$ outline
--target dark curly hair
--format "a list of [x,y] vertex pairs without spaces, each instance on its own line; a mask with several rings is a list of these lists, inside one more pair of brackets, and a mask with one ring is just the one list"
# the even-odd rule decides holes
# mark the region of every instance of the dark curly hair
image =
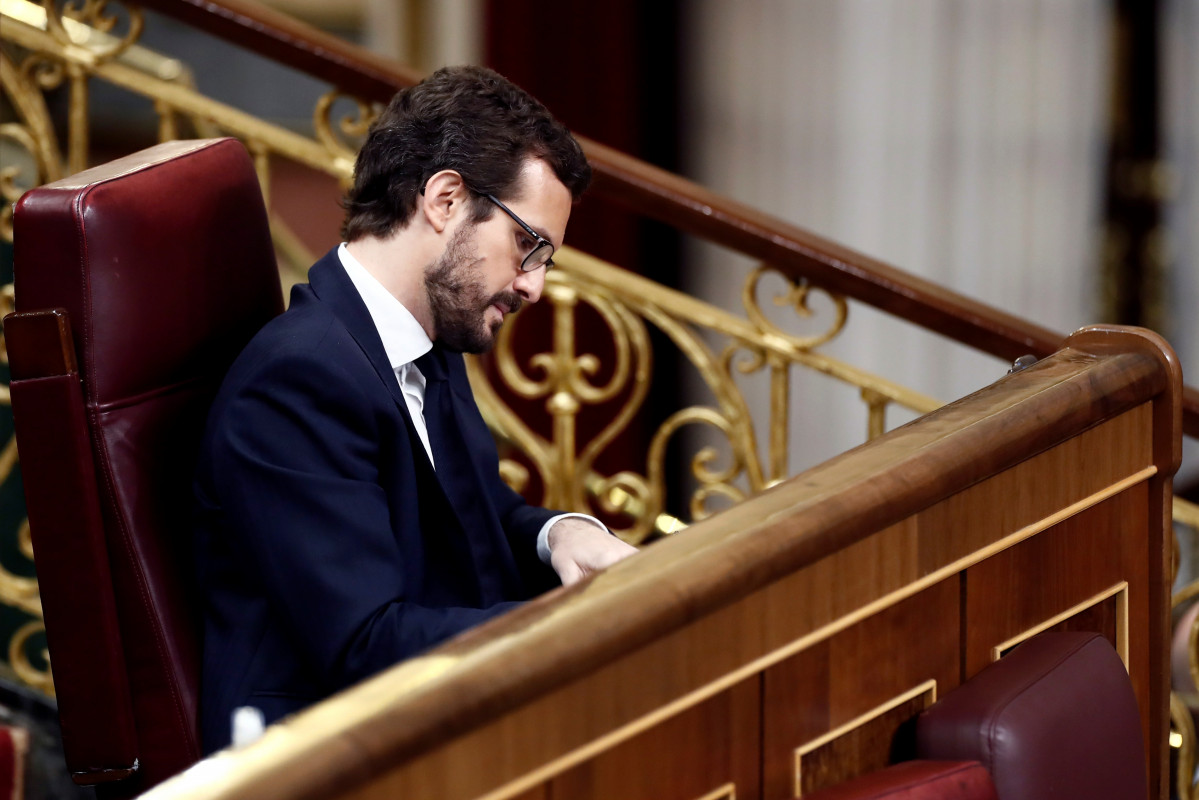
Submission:
[[[383,237],[406,224],[416,209],[418,194],[432,175],[446,168],[458,171],[471,191],[509,198],[526,158],[543,158],[577,201],[589,184],[592,172],[581,149],[567,129],[535,98],[492,70],[474,65],[442,68],[415,86],[398,92],[372,126],[355,164],[354,182],[343,203],[347,215],[340,231],[347,242],[369,235]],[[486,219],[495,207],[477,195],[472,204],[472,219]]]

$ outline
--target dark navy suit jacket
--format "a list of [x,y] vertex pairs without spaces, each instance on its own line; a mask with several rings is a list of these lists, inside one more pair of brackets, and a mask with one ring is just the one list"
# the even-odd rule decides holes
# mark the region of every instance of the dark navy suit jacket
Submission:
[[535,541],[541,526],[557,512],[529,506],[498,478],[496,448],[473,400],[461,356],[434,348],[431,363],[420,362],[428,384],[425,413],[437,468],[435,472],[417,435],[396,378],[365,306],[333,250],[312,267],[309,284],[294,287],[289,310],[266,326],[243,351],[227,375],[210,414],[196,482],[198,575],[204,606],[201,724],[206,752],[229,743],[230,712],[242,704],[261,708],[268,723],[461,632],[556,584],[554,572],[537,559]]

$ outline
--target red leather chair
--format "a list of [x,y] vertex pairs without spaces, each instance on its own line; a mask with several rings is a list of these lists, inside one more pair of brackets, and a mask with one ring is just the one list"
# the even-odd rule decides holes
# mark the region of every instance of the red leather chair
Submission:
[[1129,677],[1118,655],[1106,639],[1095,633],[1057,632],[1038,635],[967,681],[921,715],[916,725],[917,753],[921,758],[977,760],[990,772],[1000,800],[1049,800],[1053,798],[1126,799],[1147,797],[1148,787],[1141,721]]
[[916,720],[917,760],[898,764],[811,795],[812,800],[1040,800],[1086,797],[1090,800],[1126,800],[1148,796],[1140,718],[1127,672],[1108,640],[1095,633],[1055,633],[1037,635],[948,694]]
[[191,475],[209,404],[229,364],[252,335],[283,308],[280,286],[264,205],[251,159],[235,139],[167,143],[28,192],[14,210],[16,312],[5,319],[13,410],[68,767],[79,784],[96,784],[100,797],[131,797],[188,766],[201,756],[196,717],[199,663],[199,614],[191,586]]

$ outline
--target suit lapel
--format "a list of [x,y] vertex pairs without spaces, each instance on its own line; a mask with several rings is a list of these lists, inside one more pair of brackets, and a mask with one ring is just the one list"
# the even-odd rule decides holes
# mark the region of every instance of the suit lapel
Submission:
[[437,466],[433,467],[415,430],[408,407],[377,330],[364,302],[343,268],[335,248],[316,263],[308,273],[312,291],[339,319],[368,358],[404,418],[416,459],[435,475],[435,482],[441,487],[447,513],[454,515],[469,544],[470,556],[484,607],[503,600],[523,596],[514,560],[495,511],[491,507],[475,463],[461,433],[459,404],[467,402],[449,377],[445,353],[437,346],[417,363],[426,379],[425,420]]
[[360,295],[342,266],[335,248],[322,258],[310,269],[309,280],[313,291],[321,302],[331,309],[366,355],[382,381],[410,423],[410,418],[400,385],[392,368],[380,336]]

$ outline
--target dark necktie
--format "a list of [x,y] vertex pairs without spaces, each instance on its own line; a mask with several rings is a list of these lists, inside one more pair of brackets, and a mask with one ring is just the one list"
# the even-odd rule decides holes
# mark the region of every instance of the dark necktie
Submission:
[[437,347],[415,361],[426,381],[423,410],[437,478],[466,535],[479,584],[484,605],[518,597],[520,591],[511,583],[515,577],[515,566],[497,517],[483,488],[458,420],[444,353]]

